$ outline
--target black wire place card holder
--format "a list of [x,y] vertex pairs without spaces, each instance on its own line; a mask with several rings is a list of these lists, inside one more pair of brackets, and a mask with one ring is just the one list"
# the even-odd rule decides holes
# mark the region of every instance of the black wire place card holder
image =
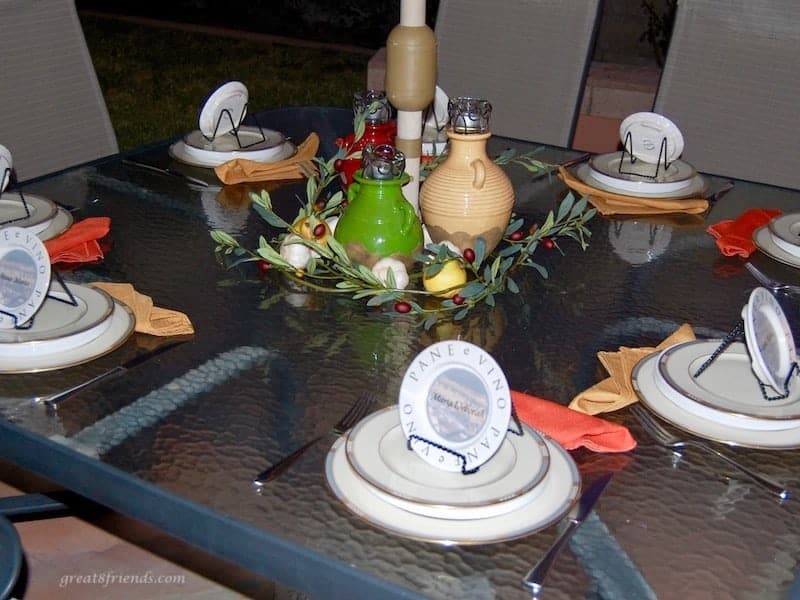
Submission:
[[267,138],[262,127],[253,116],[255,127],[260,134],[260,138],[256,136],[254,140],[244,143],[240,137],[240,131],[247,113],[249,102],[249,94],[245,85],[238,81],[228,81],[212,91],[203,103],[199,112],[199,129],[202,135],[209,143],[213,143],[219,135],[230,134],[235,138],[239,149],[246,149],[265,142]]

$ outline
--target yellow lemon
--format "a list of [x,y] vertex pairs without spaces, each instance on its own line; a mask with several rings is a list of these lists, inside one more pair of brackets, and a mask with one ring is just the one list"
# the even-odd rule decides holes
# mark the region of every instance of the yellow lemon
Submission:
[[[439,272],[430,277],[423,275],[423,287],[428,291],[441,298],[451,298],[459,292],[467,280],[467,275],[465,270],[458,259],[451,259],[445,263]],[[440,293],[436,293],[442,290],[450,290]]]

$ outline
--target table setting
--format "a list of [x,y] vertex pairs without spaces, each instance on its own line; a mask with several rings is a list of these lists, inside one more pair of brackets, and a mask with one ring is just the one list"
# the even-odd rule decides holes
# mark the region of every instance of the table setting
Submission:
[[[776,190],[739,181],[731,199],[748,196],[746,214],[708,225],[715,203],[733,184],[712,191],[714,179],[680,158],[685,141],[676,123],[654,112],[631,115],[620,129],[621,152],[587,156],[509,139],[492,139],[490,99],[448,95],[424,68],[412,78],[389,77],[386,90],[355,91],[353,110],[312,107],[248,113],[250,98],[244,82],[226,81],[202,101],[196,129],[176,140],[73,170],[99,199],[92,215],[45,243],[17,222],[0,230],[38,239],[41,246],[19,250],[49,272],[24,292],[38,301],[31,327],[19,330],[19,284],[0,288],[0,377],[44,378],[49,373],[69,373],[78,383],[46,395],[47,421],[11,417],[0,438],[3,453],[113,508],[315,597],[554,598],[707,597],[715,593],[752,598],[781,598],[799,564],[795,469],[800,438],[800,394],[787,281],[769,281],[752,254],[800,256],[800,219],[768,205]],[[551,176],[567,185],[559,199],[518,197],[531,178]],[[60,406],[60,402],[113,375],[136,369],[129,382]],[[21,244],[0,245],[0,275],[33,272],[11,255]],[[53,197],[70,179],[60,174],[31,187],[30,196]],[[185,336],[195,341],[177,360],[151,361]],[[149,351],[122,353],[134,337],[158,340]],[[403,27],[422,30],[421,15],[404,11]],[[416,30],[413,50],[430,51],[428,33]],[[738,268],[722,274],[710,265],[715,258]]]

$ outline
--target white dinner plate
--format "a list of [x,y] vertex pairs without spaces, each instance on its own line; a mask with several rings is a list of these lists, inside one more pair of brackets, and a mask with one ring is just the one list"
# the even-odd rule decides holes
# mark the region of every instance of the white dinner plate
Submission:
[[619,131],[621,143],[625,146],[628,135],[630,133],[632,148],[628,148],[637,158],[650,163],[657,163],[660,158],[662,141],[666,140],[666,157],[667,164],[679,158],[684,148],[684,138],[676,124],[663,115],[651,112],[639,112],[630,115],[621,122]]
[[703,417],[736,427],[769,430],[800,428],[800,384],[794,377],[790,388],[790,394],[788,398],[777,400],[766,400],[762,395],[758,380],[750,367],[751,360],[745,345],[739,342],[733,343],[712,362],[698,377],[693,376],[718,348],[722,340],[698,340],[678,344],[664,350],[660,354],[655,375],[656,384],[661,392],[684,409]]
[[658,389],[655,378],[659,354],[656,353],[644,358],[634,367],[631,378],[633,386],[642,403],[663,419],[676,427],[699,437],[732,445],[764,449],[791,449],[800,448],[800,427],[773,431],[768,431],[746,428],[734,427],[716,420],[703,417],[676,404]]
[[68,211],[59,207],[54,217],[47,224],[46,228],[36,234],[40,240],[45,241],[55,238],[70,228],[73,223],[73,215]]
[[65,291],[51,289],[48,297],[34,316],[32,327],[25,329],[0,329],[0,356],[5,358],[39,356],[56,353],[62,353],[88,342],[104,333],[110,326],[110,318],[114,309],[113,299],[104,291],[87,286],[75,284],[65,284],[77,302],[77,306],[68,304],[69,296]]
[[328,483],[334,495],[339,498],[348,509],[372,525],[387,532],[417,540],[446,545],[470,545],[502,542],[526,536],[541,530],[559,521],[570,509],[576,501],[581,485],[577,467],[568,452],[551,440],[546,441],[552,464],[545,479],[540,485],[544,487],[536,500],[501,515],[479,519],[452,520],[429,517],[406,511],[377,497],[369,483],[359,477],[347,460],[345,448],[345,436],[341,436],[334,444],[326,459],[326,474]]
[[24,193],[25,202],[28,207],[28,215],[26,216],[25,206],[19,193],[15,192],[10,192],[0,195],[0,228],[8,226],[20,227],[37,234],[47,228],[51,221],[57,214],[57,205],[48,199],[34,194]]
[[194,166],[212,168],[238,158],[261,162],[276,162],[293,156],[296,151],[294,144],[286,140],[283,134],[275,131],[253,127],[241,127],[239,131],[239,139],[244,147],[240,147],[236,138],[231,134],[220,135],[212,142],[207,142],[197,130],[170,146],[169,153],[176,160]]
[[[652,174],[656,172],[655,165],[638,160],[632,163],[628,154],[623,157],[620,152],[595,155],[589,161],[592,177],[610,186],[636,193],[642,192],[655,193],[672,193],[679,192],[690,185],[697,174],[696,170],[689,164],[680,160],[673,161],[667,169],[659,167],[657,176],[653,179]],[[619,172],[621,162],[623,172]]]
[[677,191],[671,192],[654,192],[638,191],[634,193],[629,190],[606,184],[594,177],[591,168],[588,164],[584,163],[577,166],[575,170],[576,177],[586,184],[603,191],[633,197],[660,199],[672,199],[695,198],[702,196],[707,190],[707,184],[703,177],[699,174],[691,179],[689,185]]
[[540,484],[546,475],[550,465],[550,457],[542,435],[526,427],[523,437],[509,433],[495,455],[475,473],[466,476],[459,472],[444,471],[429,464],[407,448],[406,439],[401,428],[397,405],[376,412],[361,421],[349,434],[346,449],[347,460],[359,476],[384,493],[403,500],[433,507],[484,507],[518,498]]
[[800,257],[800,213],[790,213],[772,219],[767,225],[773,238],[773,242],[784,251],[797,257]]
[[784,250],[775,243],[775,238],[766,225],[755,230],[753,234],[753,241],[757,248],[765,254],[777,261],[790,266],[800,268],[800,257],[794,255]]
[[249,98],[248,88],[240,81],[231,81],[222,85],[212,92],[202,106],[199,116],[199,130],[207,137],[219,136],[239,127],[245,115]]
[[65,351],[39,356],[24,356],[0,357],[0,373],[8,374],[17,373],[29,373],[60,369],[75,366],[93,360],[113,351],[122,345],[134,331],[135,323],[135,318],[131,310],[124,304],[114,301],[115,306],[110,319],[109,327],[103,334],[80,346]]

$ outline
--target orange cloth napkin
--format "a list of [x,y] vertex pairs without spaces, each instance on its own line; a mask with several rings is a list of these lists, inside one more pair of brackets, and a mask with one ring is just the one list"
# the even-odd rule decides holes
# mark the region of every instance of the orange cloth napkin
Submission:
[[151,297],[145,295],[135,290],[134,286],[128,283],[95,282],[90,285],[106,292],[116,299],[125,304],[133,311],[136,320],[135,331],[141,333],[158,336],[171,336],[193,334],[194,328],[188,317],[183,313],[155,306]]
[[110,217],[91,217],[75,223],[66,231],[55,238],[44,242],[45,247],[49,254],[51,263],[70,263],[74,264],[99,261],[104,255],[98,241],[110,232]]
[[767,224],[774,218],[782,214],[782,211],[774,209],[748,209],[734,220],[725,220],[711,225],[707,228],[707,232],[716,238],[716,243],[723,255],[728,256],[738,255],[747,258],[756,250],[752,237],[755,230]]
[[626,452],[636,447],[636,441],[625,426],[572,410],[554,402],[512,390],[511,396],[517,415],[522,421],[552,438],[568,450],[584,447],[595,452]]
[[312,132],[298,147],[296,153],[291,157],[281,161],[273,162],[259,162],[243,159],[235,159],[227,162],[215,168],[216,175],[222,182],[229,185],[233,184],[256,181],[299,179],[306,177],[303,169],[317,171],[312,160],[316,155],[319,148],[320,141],[318,135]]
[[597,356],[610,376],[575,396],[569,405],[572,410],[592,415],[617,410],[638,401],[638,396],[633,388],[631,377],[632,370],[638,362],[649,355],[679,343],[696,339],[694,332],[690,324],[683,324],[667,338],[655,347],[641,347],[635,348],[621,347],[615,352],[598,352]]
[[614,193],[598,189],[579,180],[563,167],[559,166],[559,176],[567,186],[582,195],[587,195],[590,203],[603,215],[623,214],[636,215],[647,215],[677,213],[698,214],[704,213],[709,207],[708,201],[703,198],[684,198],[680,199],[662,198],[643,198]]

